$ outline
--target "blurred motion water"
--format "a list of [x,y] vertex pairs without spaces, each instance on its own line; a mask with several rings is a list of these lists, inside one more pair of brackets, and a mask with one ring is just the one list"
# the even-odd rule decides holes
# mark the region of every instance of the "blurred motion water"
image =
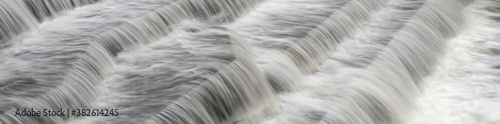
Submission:
[[[275,124],[437,124],[500,124],[500,63],[500,28],[500,1],[492,0],[0,0],[0,124],[50,124],[69,123],[73,124],[108,123],[206,124],[233,123],[252,124],[256,123]],[[44,109],[67,111],[64,116],[34,116],[18,115],[19,111],[24,109],[44,112]],[[107,109],[116,111],[110,116],[89,111],[87,116],[71,114],[71,110],[100,110]]]

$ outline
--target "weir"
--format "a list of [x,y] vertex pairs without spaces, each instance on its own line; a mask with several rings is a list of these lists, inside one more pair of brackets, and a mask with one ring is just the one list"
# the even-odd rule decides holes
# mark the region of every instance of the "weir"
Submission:
[[234,120],[230,118],[238,118],[246,115],[250,109],[260,106],[273,106],[274,96],[274,92],[272,88],[268,83],[260,71],[255,67],[255,61],[252,57],[253,53],[245,43],[245,42],[235,36],[230,35],[229,39],[233,45],[233,52],[235,59],[225,67],[219,70],[204,82],[195,88],[183,97],[170,104],[159,114],[153,117],[149,123],[232,123]]
[[[293,68],[298,68],[305,74],[309,74],[314,71],[321,61],[323,61],[329,53],[335,50],[335,45],[349,37],[363,26],[366,21],[370,19],[371,14],[377,12],[387,4],[385,0],[355,0],[351,1],[343,1],[335,3],[338,10],[330,9],[329,15],[313,16],[309,18],[317,19],[322,18],[320,22],[314,22],[318,20],[306,20],[311,24],[317,24],[311,27],[309,24],[297,24],[297,20],[285,19],[274,25],[267,24],[266,27],[253,28],[247,25],[256,25],[243,20],[231,27],[236,28],[249,28],[247,29],[234,29],[239,33],[247,35],[251,41],[250,44],[257,46],[257,49],[273,49],[276,51],[264,50],[259,50],[260,53],[271,54],[285,54],[284,60],[274,61],[269,61],[277,58],[257,57],[262,59],[257,60],[261,63],[262,69],[275,88],[280,91],[284,90],[288,90],[287,88],[293,87],[293,82],[299,81],[301,76],[290,76],[297,75],[294,71],[284,71],[280,72],[276,70],[284,69],[287,70]],[[290,30],[287,25],[294,26],[300,25],[305,28],[298,28],[296,32],[284,32],[281,30]],[[268,41],[277,38],[287,39],[288,40]],[[290,60],[296,65],[283,64]],[[264,31],[256,33],[251,32],[252,29]],[[298,13],[294,16],[301,16],[306,13]],[[325,1],[311,1],[320,3]],[[325,13],[329,11],[323,12],[319,11],[316,13]],[[281,29],[272,29],[276,27]],[[268,55],[259,55],[263,57]],[[265,20],[268,21],[276,21],[274,20]],[[298,18],[298,22],[302,21]],[[283,79],[289,77],[291,79]],[[241,18],[244,19],[251,19],[249,18]],[[272,24],[276,22],[269,22]],[[320,16],[326,16],[326,18]]]
[[36,29],[40,22],[41,22],[47,18],[49,18],[59,14],[60,13],[77,7],[95,3],[100,0],[52,0],[48,1],[40,0],[6,0],[4,1],[0,1],[0,7],[2,8],[0,12],[0,17],[3,19],[0,19],[0,50],[10,45],[9,40],[13,37],[18,35],[28,30],[32,30]]
[[27,8],[22,1],[14,0],[8,0],[6,1],[0,1],[0,50],[7,46],[7,41],[13,37],[14,36],[18,35],[24,31],[36,27],[38,24],[36,20],[31,14],[29,10]]
[[380,51],[384,50],[385,46],[390,43],[394,37],[396,33],[400,31],[415,14],[418,9],[420,9],[423,4],[427,0],[393,0],[388,3],[388,7],[382,10],[375,14],[367,25],[356,33],[355,36],[337,45],[337,49],[330,56],[330,58],[335,58],[334,60],[346,65],[342,67],[349,68],[364,68],[370,65],[373,61],[378,55]]
[[[498,104],[498,93],[499,84],[497,75],[499,71],[497,66],[499,58],[499,37],[500,32],[497,28],[499,24],[497,18],[500,16],[497,14],[500,1],[475,1],[474,4],[469,6],[464,13],[467,26],[463,32],[448,41],[444,54],[433,68],[433,72],[419,83],[419,88],[422,93],[415,99],[415,114],[409,119],[403,122],[408,124],[429,123],[458,123],[462,124],[473,123],[498,123],[498,118],[494,117],[499,111],[493,105]],[[479,119],[473,119],[478,117],[482,117]]]
[[[348,37],[335,46],[336,50],[329,53],[329,57],[319,65],[318,70],[311,74],[307,75],[301,75],[304,79],[298,82],[294,82],[295,87],[291,87],[291,91],[278,95],[280,99],[280,103],[282,107],[277,113],[269,118],[264,120],[264,124],[284,123],[289,124],[312,123],[318,123],[324,118],[332,118],[333,115],[336,123],[370,123],[369,116],[364,114],[350,115],[343,111],[339,111],[345,108],[343,104],[348,105],[351,103],[344,103],[344,96],[351,97],[350,87],[345,86],[350,84],[352,78],[356,78],[349,75],[351,73],[355,73],[364,68],[369,67],[372,59],[376,58],[379,52],[384,49],[386,44],[388,44],[395,34],[400,30],[422,5],[426,1],[403,0],[393,0],[387,2],[387,7],[371,15],[372,17],[357,31],[353,34],[352,38]],[[287,77],[282,75],[286,75],[291,71],[276,71],[276,74],[283,74],[276,76],[278,79]],[[382,114],[377,114],[375,118],[388,118]],[[364,108],[349,109],[355,111],[363,110]],[[283,81],[284,84],[289,84],[291,81]],[[301,76],[294,76],[289,79],[294,79]],[[286,70],[289,68],[281,68],[281,70]],[[281,59],[278,63],[284,63]]]
[[295,42],[299,39],[306,36],[308,32],[314,29],[339,9],[342,8],[351,1],[343,0],[336,1],[322,0],[305,1],[297,0],[276,0],[274,1],[269,1],[258,6],[255,11],[251,12],[248,16],[240,18],[233,23],[229,24],[228,26],[237,33],[241,35],[255,50],[258,67],[262,70],[267,79],[277,92],[289,91],[294,89],[296,83],[300,82],[304,76],[293,60],[281,51],[287,47],[295,45]]
[[[147,0],[143,1],[127,0],[26,0],[22,1],[0,1],[0,123],[150,123],[154,124],[173,123],[287,123],[364,123],[368,124],[389,123],[401,123],[411,116],[415,97],[419,95],[421,82],[433,72],[447,46],[447,41],[458,35],[469,26],[464,14],[472,11],[468,7],[475,0],[258,0]],[[65,117],[15,116],[16,109],[43,110],[95,108],[120,109],[120,117]],[[38,31],[23,34],[34,29]]]
[[[52,54],[47,52],[49,51],[53,53],[55,51],[62,53],[76,49],[80,49],[89,41],[85,39],[103,32],[124,23],[125,20],[134,18],[146,12],[151,11],[171,2],[170,0],[165,1],[159,1],[147,3],[133,2],[121,2],[117,3],[113,1],[103,2],[82,7],[59,17],[45,22],[41,25],[37,27],[36,31],[27,34],[23,34],[16,36],[17,38],[7,41],[5,47],[0,50],[0,63],[6,62],[8,58],[19,58],[19,55],[23,55],[36,52],[46,54]],[[41,50],[35,51],[26,47],[35,45],[39,45]],[[69,52],[64,54],[70,56],[75,54],[75,52]],[[54,45],[63,46],[57,49],[53,49]],[[39,55],[40,54],[28,55],[32,57]],[[43,57],[47,59],[51,57]],[[47,65],[51,63],[43,63]],[[13,53],[17,51],[19,53]]]
[[323,61],[327,56],[329,52],[335,50],[335,46],[343,40],[348,37],[352,37],[352,34],[361,27],[365,25],[362,23],[368,20],[373,12],[378,10],[385,6],[387,0],[353,0],[348,3],[342,8],[336,12],[332,15],[320,25],[314,29],[310,31],[305,37],[297,41],[296,40],[296,45],[291,46],[285,49],[285,54],[289,55],[304,73],[311,73],[316,70],[316,68],[322,60]]
[[[65,77],[72,75],[71,68],[78,70],[89,71],[77,66],[83,66],[86,64],[76,62],[81,56],[87,63],[92,56],[97,56],[97,60],[102,59],[106,59],[105,54],[100,54],[107,51],[101,45],[91,40],[92,37],[120,24],[126,20],[150,11],[149,9],[157,8],[169,1],[161,1],[157,3],[141,4],[137,6],[127,6],[128,3],[123,3],[107,2],[91,5],[92,7],[80,9],[83,12],[75,12],[75,15],[70,15],[61,20],[56,19],[51,23],[46,23],[46,27],[52,27],[49,29],[44,29],[43,33],[27,38],[24,43],[10,48],[10,51],[2,51],[9,56],[5,59],[0,67],[2,71],[0,78],[3,88],[8,89],[16,89],[14,90],[2,90],[2,98],[6,101],[1,103],[0,111],[4,112],[15,106],[23,106],[19,104],[26,100],[40,101],[40,103],[55,102],[62,102],[54,105],[67,104],[74,104],[67,101],[41,101],[36,99],[62,99],[56,97],[44,96],[54,88],[57,90],[70,90],[68,89],[58,89],[60,84],[67,85],[62,87],[69,87],[83,90],[91,84],[79,83],[75,85],[83,85],[83,88],[77,88],[73,87],[71,83],[62,83]],[[101,13],[81,13],[84,12],[102,9],[108,7],[109,5],[118,6],[122,5],[123,8],[109,9],[105,12]],[[61,30],[51,29],[62,26],[71,25],[81,25],[79,26],[68,26]],[[82,77],[81,80],[91,80],[96,77]],[[86,104],[86,102],[75,101],[76,105]],[[107,21],[93,21],[96,19],[107,19]],[[54,96],[63,96],[66,94],[62,93]],[[91,48],[89,51],[85,51],[87,46]],[[31,49],[34,45],[38,49]],[[149,5],[147,9],[142,8]],[[77,97],[69,97],[72,99]],[[37,105],[37,102],[32,103]]]
[[55,16],[64,11],[72,9],[76,7],[85,6],[83,5],[93,4],[100,1],[101,0],[23,0],[25,4],[35,18],[40,22],[48,18]]
[[[183,20],[193,18],[202,18],[206,16],[208,20],[221,18],[224,19],[230,19],[237,15],[233,12],[237,10],[242,12],[247,8],[259,2],[257,1],[248,1],[237,4],[227,1],[177,1],[133,21],[122,25],[99,35],[90,33],[83,37],[72,37],[84,42],[82,42],[76,46],[76,51],[69,52],[74,55],[69,58],[60,58],[65,61],[49,60],[55,62],[41,62],[46,64],[63,63],[68,65],[57,67],[59,71],[67,73],[67,75],[60,75],[59,79],[47,83],[43,82],[31,83],[36,81],[26,81],[30,85],[34,85],[38,87],[33,86],[30,88],[46,89],[48,92],[44,90],[34,90],[24,89],[30,97],[26,99],[18,100],[12,100],[9,105],[3,106],[4,112],[2,121],[9,122],[26,123],[30,122],[51,123],[61,122],[66,119],[62,117],[15,117],[10,112],[15,108],[19,108],[23,106],[37,108],[81,108],[89,105],[96,96],[97,91],[96,86],[101,82],[104,75],[110,70],[109,68],[114,62],[112,59],[117,53],[126,48],[134,47],[140,44],[146,44],[150,41],[164,35],[171,29],[168,28]],[[67,50],[74,50],[75,41],[68,44],[69,48],[64,48]],[[24,104],[12,106],[20,101],[32,101]],[[13,83],[14,86],[20,84],[13,81],[4,83]],[[51,76],[46,78],[54,78],[53,73]],[[236,7],[231,10],[226,10],[232,7]],[[40,95],[33,95],[30,93],[36,93]],[[24,91],[15,91],[19,93]],[[217,10],[221,8],[227,9]],[[106,25],[110,27],[114,25]]]
[[73,123],[102,123],[110,121],[118,123],[126,122],[143,123],[152,118],[149,123],[220,123],[234,117],[243,116],[248,109],[261,104],[256,104],[261,100],[272,97],[272,90],[258,70],[254,67],[251,56],[252,54],[244,44],[224,29],[219,27],[206,27],[192,22],[187,24],[196,26],[173,31],[166,37],[142,47],[121,53],[117,56],[116,71],[107,77],[102,84],[109,90],[103,90],[97,103],[91,107],[104,108],[119,108],[124,114],[118,117],[108,117],[99,119],[85,118],[81,120],[77,120]]
[[[404,118],[405,114],[409,114],[408,108],[415,96],[419,93],[418,88],[419,82],[432,71],[432,67],[436,62],[446,42],[445,41],[459,33],[464,26],[462,13],[465,7],[470,4],[473,0],[462,0],[460,1],[427,1],[424,5],[410,21],[400,31],[383,51],[379,55],[370,66],[360,73],[354,74],[354,80],[345,88],[351,95],[345,96],[345,105],[341,105],[337,108],[342,108],[343,113],[348,117],[364,117],[359,115],[365,115],[366,119],[356,118],[351,118],[344,122],[340,118],[337,113],[331,113],[320,123],[398,123]],[[440,8],[445,5],[452,6],[448,8]],[[362,111],[352,111],[357,109]],[[380,115],[385,113],[387,115]]]

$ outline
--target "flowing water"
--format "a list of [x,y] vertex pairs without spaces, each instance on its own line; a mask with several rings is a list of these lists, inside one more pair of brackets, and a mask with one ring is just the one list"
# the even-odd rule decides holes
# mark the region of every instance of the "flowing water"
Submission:
[[[217,124],[221,123],[310,124],[314,123],[331,124],[500,124],[500,20],[500,1],[492,0],[0,0],[0,123],[4,124],[49,124],[58,123],[83,124],[100,123]],[[65,116],[16,116],[16,111],[23,108],[36,110],[116,109],[120,114],[115,116],[76,116],[67,111]]]

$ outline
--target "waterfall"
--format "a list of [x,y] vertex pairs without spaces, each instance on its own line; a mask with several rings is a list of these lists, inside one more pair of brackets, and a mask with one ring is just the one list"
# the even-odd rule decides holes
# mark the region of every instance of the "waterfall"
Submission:
[[497,63],[498,59],[498,29],[494,28],[498,26],[497,13],[499,1],[476,1],[475,5],[471,5],[468,12],[464,13],[465,17],[465,22],[469,24],[462,33],[450,40],[442,58],[435,67],[435,71],[432,73],[419,84],[423,94],[415,100],[415,112],[414,117],[405,122],[410,124],[435,122],[438,123],[458,123],[462,124],[471,123],[497,123],[498,119],[492,116],[498,115],[498,111],[494,105],[498,94],[496,90],[498,87],[497,79],[498,69]]
[[[231,118],[236,118],[243,115],[253,107],[268,103],[272,106],[273,96],[274,92],[271,87],[257,68],[256,68],[254,60],[250,57],[253,55],[251,50],[248,50],[249,46],[244,44],[236,36],[230,36],[229,39],[233,45],[233,50],[235,58],[233,61],[207,79],[207,82],[205,82],[188,93],[188,95],[178,100],[174,103],[170,105],[158,115],[152,118],[155,123],[219,123],[223,122],[227,123],[233,121]],[[265,99],[266,103],[260,101]]]
[[0,49],[4,48],[6,44],[7,40],[8,40],[12,37],[19,34],[23,31],[37,26],[37,24],[36,20],[33,16],[32,17],[30,12],[27,8],[25,4],[20,1],[1,1],[0,4],[0,18],[1,16],[0,23]]
[[336,48],[334,47],[345,38],[350,36],[355,30],[362,26],[362,22],[368,19],[373,11],[377,11],[379,9],[384,6],[385,1],[381,0],[374,1],[372,0],[360,0],[358,1],[351,1],[342,8],[336,12],[327,19],[320,25],[316,28],[312,30],[303,38],[295,42],[298,45],[286,48],[286,53],[293,57],[292,58],[303,71],[310,73],[315,70],[318,64],[327,57],[328,53]]
[[9,39],[14,36],[21,34],[23,31],[35,29],[38,25],[38,22],[42,21],[46,18],[57,15],[62,12],[81,6],[98,2],[98,0],[55,0],[51,1],[35,0],[13,0],[15,1],[9,0],[5,1],[1,1],[0,4],[2,7],[0,14],[2,18],[0,24],[1,31],[0,36],[0,49],[2,49],[6,46]]
[[[83,53],[88,52],[95,53],[85,56],[100,56],[95,59],[102,59],[102,54],[95,54],[101,52],[107,52],[105,48],[100,44],[96,42],[91,42],[93,37],[98,34],[102,33],[125,22],[122,20],[130,19],[130,14],[139,15],[151,11],[143,8],[149,4],[149,9],[156,7],[162,7],[158,4],[166,4],[170,1],[161,1],[154,3],[124,3],[120,4],[125,8],[108,9],[108,12],[99,13],[83,14],[82,12],[97,10],[109,7],[111,5],[116,6],[121,5],[111,1],[98,4],[90,5],[85,7],[80,10],[75,10],[74,14],[69,15],[64,17],[60,20],[56,19],[44,25],[48,27],[41,27],[43,31],[27,39],[21,44],[11,47],[9,51],[3,51],[9,55],[4,61],[1,67],[3,71],[1,80],[3,84],[14,87],[21,84],[16,84],[17,80],[21,81],[27,79],[36,82],[27,84],[35,86],[27,87],[8,94],[15,94],[23,96],[27,98],[38,97],[32,94],[40,94],[46,92],[46,88],[54,87],[60,84],[68,70],[72,65]],[[64,30],[57,30],[52,28],[70,25],[75,25],[75,23],[84,23],[79,26],[69,26]],[[96,19],[108,19],[105,21],[92,21]],[[77,83],[80,85],[88,85],[83,83]],[[128,4],[137,4],[135,7]],[[37,46],[37,49],[32,49],[33,46]],[[1,107],[4,108],[10,107],[7,105]],[[81,57],[86,59],[94,57]],[[7,95],[1,97],[13,97]],[[105,49],[103,50],[94,50],[96,49]],[[31,71],[22,71],[25,69]],[[15,101],[20,99],[11,99]],[[52,46],[57,43],[56,47]],[[89,51],[85,50],[89,47]],[[68,30],[72,32],[67,33]],[[130,13],[131,11],[136,13]],[[131,6],[126,8],[126,6]]]
[[[455,0],[451,1],[435,0],[139,0],[2,0],[0,7],[0,123],[77,123],[125,123],[184,124],[205,123],[209,124],[226,123],[278,123],[289,124],[312,123],[359,123],[368,124],[391,123],[498,123],[498,107],[496,78],[498,68],[496,47],[499,5],[496,1]],[[18,116],[15,112],[24,108],[37,110],[115,109],[121,113],[117,116],[74,116],[67,112],[68,116]],[[448,101],[457,101],[458,105]],[[437,119],[442,116],[449,119]]]
[[57,15],[63,11],[69,10],[74,8],[77,7],[95,3],[101,0],[55,0],[51,1],[37,0],[24,0],[25,3],[27,7],[36,18],[38,21],[42,21],[46,18],[51,17]]
[[[412,19],[398,32],[394,38],[382,52],[378,56],[367,69],[354,74],[356,78],[351,85],[352,89],[347,90],[354,95],[345,101],[351,106],[361,108],[365,111],[359,111],[345,110],[343,111],[350,112],[351,116],[358,116],[361,114],[367,114],[368,120],[360,123],[398,123],[404,114],[409,112],[408,106],[412,100],[419,92],[418,87],[420,80],[429,74],[438,58],[444,45],[446,40],[460,32],[463,25],[463,16],[460,12],[472,1],[458,1],[451,2],[439,1],[427,1]],[[325,118],[323,123],[329,123],[338,122],[339,119],[333,118]],[[453,6],[445,9],[440,8],[443,5]]]
[[[78,40],[81,42],[75,46],[75,41],[69,43],[64,40],[60,42],[69,45],[63,51],[74,55],[68,57],[52,60],[45,64],[61,63],[62,62],[68,65],[56,67],[60,73],[68,73],[67,75],[63,75],[54,81],[62,81],[59,83],[54,82],[40,83],[34,83],[35,86],[48,88],[55,87],[47,92],[44,90],[39,90],[35,91],[24,89],[32,97],[31,93],[43,94],[26,100],[35,101],[37,108],[51,108],[55,109],[59,107],[70,108],[80,108],[88,106],[95,96],[97,92],[96,85],[100,82],[110,66],[115,62],[111,58],[125,48],[133,47],[137,44],[144,43],[157,38],[167,32],[169,27],[182,20],[199,17],[212,17],[212,14],[226,15],[220,18],[231,18],[235,16],[235,13],[228,13],[227,10],[217,12],[216,9],[222,6],[234,7],[234,9],[240,9],[242,13],[244,9],[239,7],[250,6],[257,1],[249,2],[243,2],[247,4],[234,5],[230,2],[214,2],[210,4],[204,4],[199,2],[187,1],[177,1],[158,9],[153,12],[135,20],[118,26],[105,32],[98,30],[92,32],[79,34],[84,36],[76,37],[68,37],[68,40]],[[60,122],[61,117],[52,117],[51,119],[43,118],[36,118],[14,119],[13,115],[7,108],[11,110],[17,107],[9,106],[4,106],[9,113],[3,115],[11,119],[9,121],[17,121],[26,123],[39,121],[48,123],[53,122]],[[105,23],[109,27],[120,23],[119,17],[114,22],[112,21]],[[103,3],[95,6],[102,6],[104,7],[115,2],[111,1],[110,3]],[[13,82],[20,79],[11,79],[7,78],[7,83],[17,83]],[[16,104],[16,99],[6,103],[11,104]],[[148,3],[152,6],[158,6],[152,4],[165,3],[161,1],[157,3]],[[31,104],[19,106],[36,106]],[[94,27],[102,30],[103,27]],[[42,72],[42,76],[48,74]],[[82,31],[89,30],[84,28]],[[54,77],[45,77],[49,79]],[[95,18],[96,15],[90,16]],[[56,50],[55,52],[62,52]]]
[[[421,1],[392,1],[388,3],[392,8],[382,10],[375,15],[382,16],[373,19],[368,25],[366,29],[362,32],[358,33],[361,41],[355,43],[352,41],[346,42],[338,41],[340,46],[339,53],[334,56],[336,57],[329,61],[338,61],[342,62],[347,61],[351,62],[338,67],[333,68],[328,66],[336,66],[329,63],[324,63],[328,69],[334,70],[338,70],[343,73],[349,73],[350,69],[342,69],[351,66],[355,61],[350,60],[339,61],[347,54],[359,54],[363,55],[368,54],[375,54],[378,50],[371,50],[375,48],[382,49],[377,47],[384,46],[388,42],[382,39],[392,39],[392,33],[399,31],[406,22],[406,21],[422,3]],[[328,109],[333,109],[330,104],[340,101],[326,101],[331,103],[324,106],[320,104],[311,104],[303,106],[299,106],[305,99],[297,99],[301,101],[293,101],[283,95],[287,102],[282,106],[293,106],[293,108],[286,108],[288,112],[280,113],[268,121],[274,123],[312,123],[321,120],[325,114],[324,111],[328,112]],[[329,92],[343,94],[341,91],[334,91],[339,87],[343,85],[342,81],[328,81],[331,82],[339,83],[340,86],[331,85],[324,86],[321,84],[314,84],[330,88],[335,88],[323,92]],[[327,78],[326,80],[343,80],[344,77],[332,75],[320,75]],[[350,51],[343,50],[342,47],[361,47],[356,49],[360,53],[347,53]],[[331,97],[320,97],[329,100],[334,100],[339,96],[331,94],[333,95],[325,95]],[[326,67],[320,67],[319,73],[324,73],[326,70],[320,69]],[[378,39],[373,43],[368,42],[372,39]],[[320,106],[320,109],[312,108],[308,108],[309,106],[314,107]],[[309,113],[310,117],[302,116],[305,114]],[[360,58],[361,62],[365,61],[362,56]],[[288,73],[288,70],[283,72],[275,72],[278,73]],[[299,98],[304,95],[309,95],[307,94],[300,94]],[[304,83],[313,83],[308,81],[304,81]],[[359,46],[359,44],[367,44],[363,46]],[[357,55],[351,55],[353,57],[358,57]],[[286,120],[287,121],[279,120],[279,118]],[[380,32],[373,33],[373,31],[378,31]],[[325,40],[329,42],[333,40]],[[298,88],[299,92],[302,88]],[[315,98],[319,96],[311,96]],[[356,123],[352,121],[349,123]],[[305,87],[303,86],[296,86],[299,87]],[[290,83],[289,81],[284,83]],[[301,84],[305,85],[309,84]],[[386,23],[391,22],[393,23]],[[312,117],[317,116],[319,117]],[[359,123],[363,122],[356,122]]]

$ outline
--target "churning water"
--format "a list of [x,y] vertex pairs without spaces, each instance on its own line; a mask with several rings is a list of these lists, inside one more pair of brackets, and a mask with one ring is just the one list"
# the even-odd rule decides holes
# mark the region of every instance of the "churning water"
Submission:
[[[57,124],[61,123],[76,124],[126,123],[179,124],[259,123],[272,124],[500,124],[500,1],[494,0],[0,0],[0,124]],[[120,115],[104,116],[97,114],[86,116],[73,115],[70,111],[79,109],[114,109]],[[18,114],[23,109],[44,112],[45,109],[66,111],[65,116],[36,116]]]

